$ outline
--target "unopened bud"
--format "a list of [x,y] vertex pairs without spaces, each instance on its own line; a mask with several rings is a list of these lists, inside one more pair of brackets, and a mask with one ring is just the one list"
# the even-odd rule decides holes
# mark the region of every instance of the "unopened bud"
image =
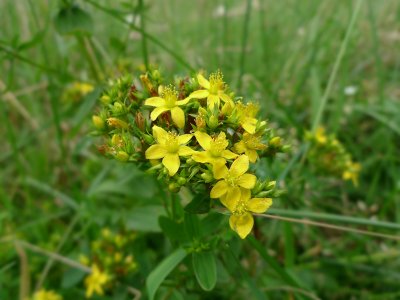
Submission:
[[181,186],[186,184],[187,182],[186,178],[182,177],[179,177],[177,181],[177,183]]
[[122,151],[118,151],[116,155],[115,156],[116,159],[122,162],[125,162],[129,160],[129,156],[126,152]]
[[174,183],[170,183],[168,187],[169,191],[172,192],[176,193],[179,192],[180,188],[180,186],[176,183],[172,182]]
[[277,148],[281,146],[281,138],[278,136],[274,137],[269,141],[269,143],[270,145]]
[[210,182],[214,179],[212,175],[209,173],[203,173],[202,175],[201,173],[201,178],[206,182]]
[[267,185],[266,184],[266,189],[274,189],[276,185],[276,181],[269,181]]
[[109,125],[109,126],[117,128],[128,129],[129,125],[125,122],[117,118],[111,117],[112,118],[108,118],[107,121]]
[[125,113],[125,109],[124,105],[119,102],[115,102],[112,108],[112,111],[114,115],[120,115]]
[[103,130],[105,127],[105,122],[100,116],[94,115],[92,117],[92,121],[97,130]]
[[150,92],[154,90],[154,88],[147,75],[147,74],[145,75],[140,75],[140,79],[143,85],[147,90],[148,91]]
[[113,146],[122,147],[123,143],[123,141],[122,137],[118,134],[114,134],[111,139],[111,145]]
[[208,124],[211,129],[216,129],[214,128],[218,127],[219,123],[218,118],[216,116],[212,115],[209,119],[209,120]]
[[143,114],[139,111],[138,111],[135,116],[135,122],[137,126],[140,129],[138,130],[144,131],[145,127],[145,120]]
[[107,105],[111,103],[112,102],[110,96],[106,95],[103,95],[100,99],[101,102],[105,105]]
[[154,143],[154,139],[151,135],[145,134],[142,135],[144,141],[148,144],[150,145]]

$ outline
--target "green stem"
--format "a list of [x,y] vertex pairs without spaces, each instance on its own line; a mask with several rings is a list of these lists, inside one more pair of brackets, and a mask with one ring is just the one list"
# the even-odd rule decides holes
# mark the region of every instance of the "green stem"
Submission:
[[247,1],[244,24],[242,36],[241,55],[240,54],[239,67],[238,88],[238,92],[239,94],[242,86],[242,77],[244,73],[245,57],[246,48],[248,36],[248,29],[249,25],[251,8],[251,4],[252,0],[247,0]]
[[145,33],[145,23],[144,6],[144,2],[143,0],[139,0],[140,21],[140,25],[142,32],[141,31],[142,38],[142,52],[144,63],[146,70],[150,69],[149,68],[149,63],[147,45],[147,40],[146,35],[143,34],[144,31]]

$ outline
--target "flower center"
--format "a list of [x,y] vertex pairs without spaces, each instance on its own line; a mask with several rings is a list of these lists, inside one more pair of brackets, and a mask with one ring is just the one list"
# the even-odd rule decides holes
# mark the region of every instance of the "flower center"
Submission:
[[223,90],[224,90],[224,84],[222,72],[218,71],[217,72],[210,74],[209,78],[210,86],[209,92],[214,95],[218,94],[218,91]]
[[176,102],[178,98],[178,93],[174,87],[170,86],[166,87],[165,87],[162,93],[162,98],[164,98],[166,104],[165,104],[167,108],[172,108],[176,106]]
[[229,170],[228,173],[228,174],[225,179],[228,184],[233,187],[233,186],[237,186],[237,184],[238,178],[231,175]]
[[210,148],[209,150],[210,154],[214,157],[220,157],[222,156],[222,152],[225,150],[228,145],[228,142],[224,133],[222,131],[218,136],[218,137],[212,140],[210,144]]
[[233,212],[234,215],[241,215],[245,214],[248,210],[247,206],[246,201],[240,200],[237,204],[234,211]]
[[175,133],[168,133],[168,135],[165,141],[165,149],[170,153],[177,153],[179,149],[178,137],[177,136]]

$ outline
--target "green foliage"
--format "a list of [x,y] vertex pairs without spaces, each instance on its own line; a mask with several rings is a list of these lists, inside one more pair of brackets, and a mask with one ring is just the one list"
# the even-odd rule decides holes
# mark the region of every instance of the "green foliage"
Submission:
[[[0,0],[0,29],[0,115],[2,119],[0,153],[0,299],[31,299],[34,292],[42,289],[55,291],[67,299],[85,299],[85,280],[92,268],[80,263],[80,254],[87,253],[106,227],[118,232],[125,230],[136,235],[134,242],[123,249],[135,258],[137,269],[122,276],[118,275],[103,286],[104,296],[94,295],[93,299],[290,299],[399,299],[400,257],[398,236],[400,219],[399,142],[400,129],[398,35],[400,3],[396,0],[251,1],[114,1],[106,0],[20,1]],[[155,69],[156,64],[168,82],[200,69],[207,71],[221,69],[232,90],[238,90],[246,98],[260,101],[263,116],[278,135],[291,144],[291,152],[278,155],[276,160],[262,159],[252,171],[270,181],[277,177],[277,188],[286,190],[274,202],[268,216],[256,216],[250,239],[242,241],[229,230],[226,211],[215,209],[215,201],[182,189],[178,195],[171,195],[163,184],[134,166],[105,159],[90,119],[99,98],[110,81],[128,73],[127,85],[142,72]],[[352,159],[362,165],[357,186],[317,169],[309,163],[310,143],[303,137],[322,125],[328,134],[335,136]],[[305,219],[345,227],[339,230],[293,222]],[[345,231],[346,227],[379,234],[375,236]]]

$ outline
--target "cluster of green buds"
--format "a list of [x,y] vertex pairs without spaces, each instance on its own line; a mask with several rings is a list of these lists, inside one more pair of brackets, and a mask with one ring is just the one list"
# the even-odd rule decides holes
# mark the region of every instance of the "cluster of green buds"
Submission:
[[133,233],[124,232],[122,233],[115,233],[106,228],[104,228],[101,232],[100,238],[92,242],[89,253],[80,255],[79,260],[83,265],[90,266],[92,270],[90,274],[85,278],[86,294],[87,298],[91,298],[94,292],[100,295],[104,294],[104,289],[112,288],[115,282],[123,279],[128,274],[136,271],[138,267],[134,257],[131,252],[132,244],[137,236]]
[[306,132],[306,138],[311,144],[307,157],[310,164],[318,173],[331,175],[346,180],[351,180],[355,186],[358,186],[358,179],[361,168],[360,164],[353,161],[351,156],[345,148],[337,139],[334,134],[326,134],[325,128],[319,127],[314,134],[310,132]]
[[104,154],[124,162],[133,162],[146,171],[155,175],[166,184],[171,192],[177,192],[183,187],[188,188],[193,194],[206,193],[213,199],[220,199],[214,205],[222,205],[230,211],[230,226],[243,239],[251,232],[254,222],[252,213],[263,213],[269,208],[277,194],[274,181],[262,180],[254,176],[254,167],[261,157],[272,157],[288,148],[283,143],[281,137],[276,136],[265,120],[260,120],[257,116],[259,109],[258,105],[235,95],[223,80],[223,76],[220,71],[210,74],[207,80],[200,72],[193,77],[176,78],[173,83],[166,84],[158,70],[151,70],[137,78],[125,76],[109,83],[109,87],[101,97],[102,109],[92,118],[97,134],[105,136],[105,143],[98,148]]

